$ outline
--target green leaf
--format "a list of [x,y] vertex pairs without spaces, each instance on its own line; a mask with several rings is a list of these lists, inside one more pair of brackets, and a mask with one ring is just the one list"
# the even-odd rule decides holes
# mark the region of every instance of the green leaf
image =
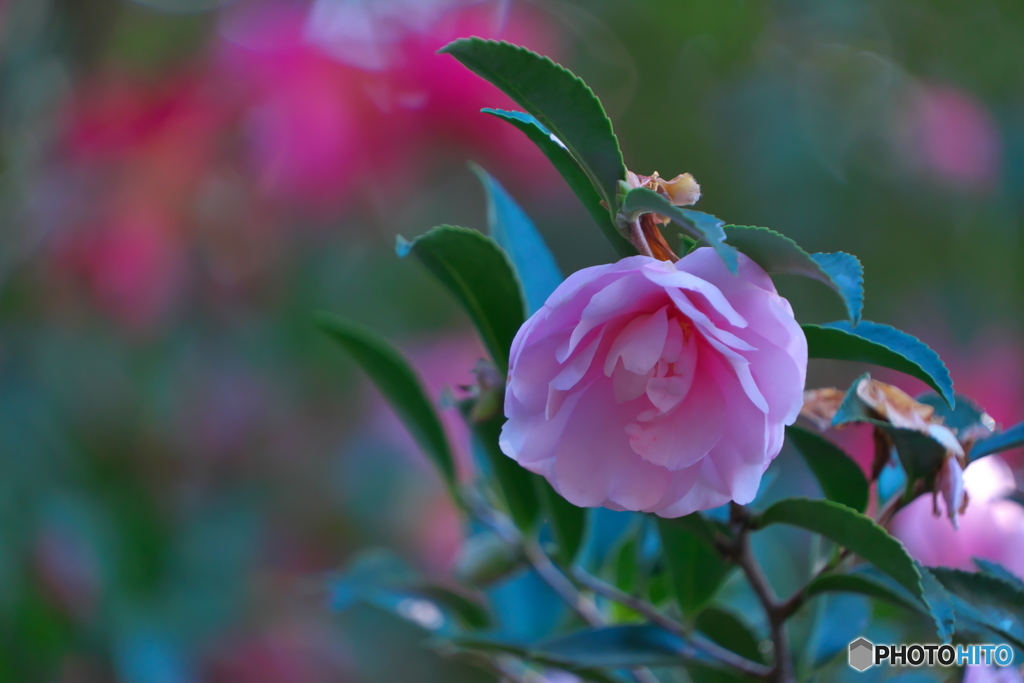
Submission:
[[472,433],[474,447],[485,456],[493,471],[493,477],[504,500],[509,514],[518,529],[528,533],[535,529],[539,520],[541,509],[541,503],[535,482],[539,477],[521,466],[514,460],[502,452],[499,446],[499,438],[505,418],[502,410],[486,421],[474,423],[468,416],[469,404],[463,404],[462,408]]
[[848,312],[851,322],[855,325],[859,324],[863,307],[864,294],[863,273],[862,264],[856,256],[843,252],[834,252],[830,253],[815,253],[810,256],[828,276],[834,284],[846,303]]
[[485,653],[510,655],[525,659],[529,658],[530,643],[518,638],[488,635],[468,634],[460,634],[451,638],[437,639],[430,644],[435,645],[441,645],[452,646],[458,649]]
[[917,612],[922,611],[922,605],[911,597],[863,574],[827,574],[818,577],[808,584],[804,590],[806,596],[810,597],[829,592],[843,592],[852,593],[883,600],[900,607]]
[[976,404],[971,398],[958,393],[954,395],[955,407],[951,408],[943,398],[933,392],[926,392],[915,397],[916,401],[933,407],[935,416],[942,418],[943,424],[958,434],[988,422],[990,426],[992,418],[986,416],[985,411]]
[[1000,564],[981,558],[975,557],[971,559],[982,573],[1004,581],[1012,585],[1019,591],[1024,592],[1024,580],[1017,576]]
[[546,156],[563,178],[611,243],[620,257],[636,255],[636,250],[618,231],[608,209],[601,204],[602,199],[583,170],[564,145],[546,128],[531,115],[521,112],[484,108],[483,112],[505,120],[523,132]]
[[798,427],[786,427],[786,437],[807,464],[817,479],[825,496],[830,499],[862,512],[866,509],[869,497],[869,485],[859,465],[850,458],[842,449],[823,437]]
[[511,544],[492,531],[481,531],[470,536],[462,542],[452,573],[460,582],[477,587],[487,587],[502,581],[519,572],[525,567],[525,558],[522,546]]
[[565,567],[571,566],[576,560],[585,538],[589,517],[587,510],[574,505],[557,493],[545,479],[538,477],[535,481],[540,494],[542,505],[550,524],[556,547],[555,559]]
[[726,225],[724,229],[727,242],[749,257],[769,273],[795,275],[817,280],[832,289],[839,297],[854,325],[859,322],[863,305],[864,294],[863,283],[863,269],[858,259],[852,255],[840,252],[829,254],[809,254],[791,239],[771,229],[760,227]]
[[697,629],[715,643],[749,660],[763,664],[767,663],[759,647],[759,639],[755,637],[749,626],[732,612],[715,607],[708,607],[697,618],[695,624]]
[[857,554],[894,579],[919,599],[922,595],[921,575],[914,562],[901,543],[870,518],[849,507],[832,501],[791,498],[776,502],[760,516],[758,525],[762,528],[774,524],[785,524],[805,529],[821,535]]
[[580,673],[585,680],[597,683],[621,683],[617,677],[592,670],[581,670],[580,668],[545,659],[540,655],[533,654],[529,643],[519,639],[496,636],[477,635],[473,634],[453,637],[432,639],[429,644],[434,647],[481,653],[489,655],[510,655],[526,661],[532,660],[542,665],[553,666],[571,672]]
[[478,177],[486,192],[488,203],[488,221],[490,235],[506,253],[511,261],[522,284],[530,315],[540,309],[550,295],[564,279],[553,257],[533,223],[500,183],[478,165],[471,163],[471,168]]
[[503,373],[507,373],[511,344],[524,319],[524,306],[520,286],[507,256],[494,240],[474,230],[446,225],[434,228],[409,243],[399,235],[396,249],[399,256],[414,255],[455,295],[471,318],[495,363]]
[[918,569],[922,577],[923,601],[936,626],[937,633],[943,643],[949,643],[955,631],[956,625],[956,614],[954,605],[950,594],[934,575],[930,569],[917,563]]
[[669,569],[678,605],[685,616],[694,616],[710,601],[729,573],[731,566],[722,559],[712,543],[713,531],[704,519],[695,513],[678,519],[658,519],[657,521],[666,563]]
[[590,179],[598,193],[610,209],[615,207],[619,181],[625,180],[626,174],[621,152],[610,121],[597,97],[583,81],[566,69],[547,58],[521,47],[504,42],[469,38],[457,40],[443,47],[439,52],[450,54],[475,73],[496,86],[533,116],[563,143]]
[[726,234],[723,228],[724,222],[717,218],[708,214],[674,206],[668,198],[648,188],[640,187],[632,189],[626,194],[622,204],[621,211],[629,221],[634,221],[643,213],[653,212],[669,218],[678,224],[688,235],[713,247],[732,273],[736,273],[738,268],[737,249],[725,242]]
[[455,616],[464,626],[474,629],[483,629],[490,628],[494,623],[486,605],[481,596],[468,593],[458,589],[430,582],[419,582],[400,588],[401,592],[420,597],[436,604]]
[[408,363],[386,340],[367,328],[350,321],[327,314],[319,314],[316,319],[318,325],[349,352],[373,381],[407,428],[417,443],[440,470],[449,487],[454,490],[456,483],[455,465],[448,442],[433,404],[428,398],[418,378]]
[[808,344],[809,358],[815,358],[865,362],[899,371],[920,379],[940,393],[951,407],[955,405],[953,385],[947,369],[937,354],[920,340],[893,327],[868,321],[861,321],[855,328],[843,320],[820,326],[808,324],[802,325]]
[[1024,592],[1009,583],[990,575],[940,567],[928,568],[952,596],[959,624],[964,621],[973,621],[1003,638],[1016,647],[1024,650]]
[[374,605],[408,619],[408,614],[401,611],[400,607],[404,600],[411,597],[427,600],[457,619],[464,627],[485,629],[492,625],[492,620],[481,594],[464,590],[460,587],[440,583],[419,577],[403,560],[389,551],[379,550],[368,550],[357,555],[343,574],[331,580],[329,584],[331,609],[338,611],[346,610],[358,603]]
[[828,574],[817,577],[805,587],[804,593],[808,597],[830,592],[845,592],[858,594],[888,602],[902,608],[931,617],[936,626],[937,632],[943,642],[949,642],[954,631],[955,615],[950,597],[943,587],[930,573],[926,567],[916,564],[922,578],[923,597],[919,600],[897,583],[886,576],[869,571],[863,571],[847,574]]
[[585,669],[620,669],[644,666],[679,666],[683,664],[682,658],[692,652],[682,638],[651,624],[639,625],[628,625],[589,629],[546,640],[531,649],[531,655],[548,661]]
[[972,460],[1018,447],[1024,446],[1024,421],[1006,430],[976,442],[970,452],[970,456]]

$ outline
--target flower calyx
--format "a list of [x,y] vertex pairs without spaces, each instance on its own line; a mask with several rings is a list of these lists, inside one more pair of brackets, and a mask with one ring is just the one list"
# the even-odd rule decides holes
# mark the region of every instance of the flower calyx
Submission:
[[[662,234],[659,226],[671,222],[668,217],[653,212],[643,213],[631,220],[620,214],[617,220],[619,230],[641,254],[662,260],[675,262],[680,258],[670,247]],[[656,171],[651,176],[640,175],[627,170],[626,180],[621,183],[625,191],[641,187],[652,190],[665,197],[675,206],[689,206],[696,203],[701,195],[700,186],[690,173],[680,174],[670,180],[663,179]]]

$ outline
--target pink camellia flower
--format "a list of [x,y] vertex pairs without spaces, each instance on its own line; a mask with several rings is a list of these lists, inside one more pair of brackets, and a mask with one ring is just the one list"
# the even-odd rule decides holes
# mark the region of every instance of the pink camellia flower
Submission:
[[1005,498],[1016,489],[1016,484],[1008,465],[995,455],[972,462],[963,472],[963,487],[969,496],[970,503],[959,519],[959,529],[954,529],[947,521],[934,515],[932,502],[926,495],[918,498],[897,514],[892,523],[892,533],[902,541],[911,555],[927,566],[945,566],[968,570],[976,569],[971,559],[976,557],[999,563],[1024,579],[1024,506]]
[[733,276],[712,249],[700,247],[675,264],[645,256],[628,257],[616,263],[584,269],[570,276],[523,326],[513,342],[505,408],[508,419],[501,436],[501,449],[525,467],[546,477],[561,495],[577,506],[653,512],[664,517],[677,517],[730,502],[749,503],[756,494],[762,474],[783,446],[784,426],[792,423],[800,412],[807,360],[806,340],[789,307],[763,269],[741,253],[738,274]]

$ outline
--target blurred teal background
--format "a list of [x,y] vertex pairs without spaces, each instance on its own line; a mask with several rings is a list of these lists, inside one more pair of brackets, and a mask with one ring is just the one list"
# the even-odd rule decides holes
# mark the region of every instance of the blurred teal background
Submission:
[[[849,250],[864,261],[868,288],[865,316],[915,332],[946,357],[959,391],[973,396],[1003,425],[1024,415],[1024,273],[1024,4],[1017,1],[684,0],[487,2],[456,0],[0,0],[0,682],[122,683],[488,680],[479,673],[416,649],[408,625],[364,609],[339,618],[325,610],[325,579],[364,547],[389,546],[419,570],[443,576],[455,562],[462,531],[436,477],[364,378],[310,323],[313,312],[326,309],[360,320],[396,341],[418,365],[433,394],[466,383],[481,349],[447,296],[415,263],[398,260],[393,243],[442,222],[485,227],[484,196],[465,162],[478,161],[500,180],[535,219],[565,272],[611,259],[614,254],[563,183],[520,133],[477,112],[481,106],[509,106],[498,92],[433,50],[463,34],[503,37],[549,55],[575,70],[596,90],[612,117],[631,171],[695,174],[705,194],[698,207],[736,224],[765,225],[788,234],[810,251]],[[783,285],[803,322],[842,316],[823,292]],[[845,384],[853,377],[842,366],[813,366],[809,385]]]

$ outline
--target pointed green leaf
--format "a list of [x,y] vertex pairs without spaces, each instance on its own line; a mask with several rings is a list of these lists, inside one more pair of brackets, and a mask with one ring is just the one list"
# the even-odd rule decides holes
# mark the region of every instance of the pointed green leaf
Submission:
[[443,225],[434,228],[411,242],[398,237],[396,250],[400,257],[412,253],[455,295],[471,318],[495,363],[503,373],[507,372],[511,344],[525,317],[525,310],[519,283],[507,256],[494,240],[476,231],[460,227]]
[[696,629],[719,645],[754,662],[765,664],[765,659],[759,647],[759,639],[755,637],[749,626],[732,612],[715,607],[708,607],[698,616],[695,622]]
[[611,243],[620,257],[636,255],[636,250],[617,230],[609,210],[601,204],[602,199],[586,174],[561,141],[531,115],[521,112],[484,108],[483,112],[505,120],[523,132],[546,156],[563,178]]
[[505,502],[508,513],[518,528],[529,534],[537,525],[541,510],[541,504],[535,482],[539,477],[522,467],[514,460],[503,453],[499,446],[499,438],[505,419],[503,411],[484,421],[475,423],[468,416],[469,404],[463,404],[462,409],[472,433],[474,448],[484,455],[493,472],[495,482]]
[[931,572],[952,596],[959,627],[960,623],[973,621],[1003,638],[1016,647],[1024,649],[1024,593],[1013,585],[991,575],[941,567],[929,567]]
[[953,385],[947,369],[937,354],[920,340],[891,326],[862,320],[855,328],[843,320],[820,326],[808,324],[802,325],[808,344],[809,358],[816,358],[865,362],[899,371],[920,379],[940,393],[950,406],[955,406]]
[[954,631],[955,615],[949,595],[942,586],[930,573],[928,569],[917,564],[917,568],[921,575],[923,594],[921,599],[916,598],[897,583],[884,576],[863,571],[849,574],[828,574],[817,577],[805,587],[804,592],[808,598],[817,595],[830,592],[848,592],[882,600],[903,608],[932,617],[936,626],[937,632],[942,642],[949,642]]
[[823,437],[796,426],[786,427],[786,438],[800,455],[814,474],[827,498],[851,507],[859,512],[863,512],[866,508],[869,496],[869,485],[859,465],[850,458],[842,449]]
[[1024,581],[1019,577],[998,563],[977,557],[972,558],[974,563],[982,573],[1004,581],[1010,584],[1019,591],[1024,592]]
[[1024,421],[1006,430],[986,438],[975,443],[970,453],[971,460],[1019,447],[1024,445]]
[[934,575],[930,569],[917,563],[918,569],[922,576],[923,600],[936,626],[938,636],[943,643],[950,643],[956,628],[956,613],[952,597],[942,584]]
[[759,527],[781,523],[805,529],[821,535],[857,554],[894,579],[919,599],[923,595],[921,576],[914,562],[901,543],[870,518],[849,507],[832,501],[792,498],[782,500],[769,507],[759,518]]
[[860,322],[864,299],[863,266],[856,256],[843,252],[834,252],[830,253],[815,253],[810,256],[829,277],[845,301],[851,322],[856,325]]
[[540,309],[550,295],[564,279],[553,257],[533,223],[525,213],[499,182],[480,166],[471,163],[471,168],[485,189],[488,202],[488,221],[490,235],[506,253],[511,261],[522,285],[530,314]]
[[481,531],[471,535],[462,542],[452,573],[460,582],[481,588],[491,586],[521,572],[526,565],[522,547],[512,544],[492,531]]
[[980,426],[986,427],[990,433],[994,422],[971,398],[958,393],[954,395],[955,407],[950,407],[943,398],[933,392],[927,392],[915,397],[916,401],[933,407],[935,416],[942,418],[943,424],[959,434],[969,430],[976,429]]
[[501,654],[510,655],[526,661],[532,660],[540,664],[551,666],[571,672],[580,672],[586,680],[595,683],[621,683],[617,677],[590,669],[586,670],[568,664],[547,659],[542,655],[531,652],[531,645],[522,639],[497,636],[466,634],[451,638],[440,638],[432,640],[430,644],[448,649],[453,647],[460,650],[483,653],[490,655]]
[[640,187],[629,190],[626,194],[621,207],[621,213],[628,221],[635,221],[641,214],[653,212],[669,218],[685,231],[688,236],[712,246],[723,260],[731,272],[736,273],[738,266],[737,249],[725,242],[726,234],[723,229],[724,221],[705,213],[681,208],[673,205],[668,198],[648,188]]
[[857,257],[840,252],[832,254],[809,254],[789,238],[771,229],[760,227],[726,225],[724,229],[727,242],[749,257],[770,274],[784,274],[800,276],[816,280],[826,285],[838,295],[846,309],[850,320],[855,325],[859,322],[863,305],[863,269]]
[[547,58],[521,47],[504,42],[470,38],[457,40],[443,47],[439,52],[450,54],[475,73],[496,86],[533,116],[563,143],[592,182],[598,193],[610,208],[615,207],[618,182],[625,179],[625,165],[612,126],[599,100],[585,83],[571,72]]
[[722,559],[712,543],[713,531],[704,519],[697,513],[676,519],[657,519],[665,560],[669,569],[677,601],[683,614],[690,617],[696,614],[713,598],[732,567]]
[[848,592],[882,600],[906,609],[919,612],[923,606],[911,596],[890,587],[866,575],[860,574],[828,574],[818,577],[808,584],[804,591],[808,597],[831,592]]
[[317,316],[317,324],[348,351],[370,377],[398,415],[419,445],[438,467],[449,486],[455,487],[455,466],[448,442],[433,404],[427,397],[418,378],[408,363],[386,340],[367,328],[345,319],[325,314]]
[[681,666],[683,656],[692,654],[692,650],[681,638],[653,624],[615,626],[589,629],[545,640],[531,650],[531,655],[550,661],[584,669],[619,669],[646,666]]
[[398,592],[424,598],[442,607],[453,615],[466,627],[474,629],[485,629],[493,626],[493,619],[481,594],[473,593],[434,582],[426,581],[421,581],[394,588]]
[[559,563],[566,567],[571,566],[576,560],[585,538],[589,517],[587,510],[574,505],[557,493],[545,479],[537,477],[535,481],[546,517],[550,521],[552,534],[556,545],[555,556]]

